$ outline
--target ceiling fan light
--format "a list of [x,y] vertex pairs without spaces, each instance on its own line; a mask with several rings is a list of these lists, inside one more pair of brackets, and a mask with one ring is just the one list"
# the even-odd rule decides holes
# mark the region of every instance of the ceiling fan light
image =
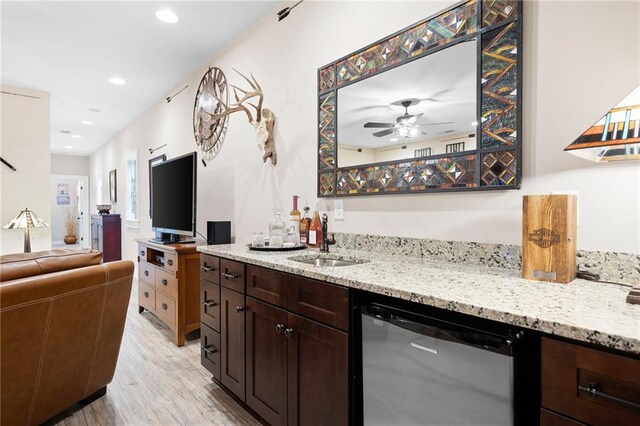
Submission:
[[414,137],[418,136],[419,135],[419,131],[418,128],[414,127],[411,127],[409,131],[409,136]]
[[400,127],[398,130],[398,135],[402,137],[407,137],[409,134],[409,129],[405,127]]

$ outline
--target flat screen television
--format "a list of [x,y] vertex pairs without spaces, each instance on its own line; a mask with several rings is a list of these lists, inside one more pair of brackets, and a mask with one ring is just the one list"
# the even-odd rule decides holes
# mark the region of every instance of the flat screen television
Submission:
[[156,237],[153,241],[165,243],[180,242],[186,242],[183,236],[196,237],[196,201],[197,169],[197,153],[193,152],[152,166],[150,178],[152,182],[151,200],[152,228],[156,233]]

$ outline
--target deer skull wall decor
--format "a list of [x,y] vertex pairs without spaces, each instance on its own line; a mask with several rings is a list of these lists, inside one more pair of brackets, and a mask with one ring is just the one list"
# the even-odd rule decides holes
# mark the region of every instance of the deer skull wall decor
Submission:
[[[236,102],[231,104],[226,100],[214,93],[218,106],[212,114],[207,113],[209,121],[213,121],[224,120],[229,115],[236,112],[244,112],[247,116],[249,123],[254,127],[259,147],[264,151],[263,158],[263,162],[266,162],[269,158],[274,166],[277,162],[277,155],[274,138],[275,115],[271,110],[262,107],[263,103],[263,91],[253,75],[249,78],[238,71],[234,69],[237,73],[249,83],[251,89],[246,90],[234,85],[229,86],[233,89],[233,96]],[[252,110],[255,110],[255,119]]]

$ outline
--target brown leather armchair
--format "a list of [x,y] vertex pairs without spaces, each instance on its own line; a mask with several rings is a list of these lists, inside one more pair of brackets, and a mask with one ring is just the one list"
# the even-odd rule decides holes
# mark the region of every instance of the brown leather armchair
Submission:
[[103,395],[114,374],[123,333],[132,283],[134,264],[130,261],[120,261],[102,264],[100,252],[63,250],[54,250],[36,253],[0,256],[0,424],[5,425],[23,425],[40,424],[58,415],[76,403],[89,401]]

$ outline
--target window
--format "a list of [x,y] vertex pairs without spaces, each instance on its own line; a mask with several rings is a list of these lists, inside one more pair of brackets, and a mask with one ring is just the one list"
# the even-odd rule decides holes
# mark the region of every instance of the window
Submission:
[[414,150],[414,157],[416,158],[430,156],[431,154],[431,148],[429,147],[425,148],[419,149]]
[[447,144],[446,147],[446,153],[454,153],[461,152],[465,150],[465,142],[458,142],[460,143]]
[[138,219],[137,187],[137,151],[135,151],[126,156],[126,220],[137,221]]

